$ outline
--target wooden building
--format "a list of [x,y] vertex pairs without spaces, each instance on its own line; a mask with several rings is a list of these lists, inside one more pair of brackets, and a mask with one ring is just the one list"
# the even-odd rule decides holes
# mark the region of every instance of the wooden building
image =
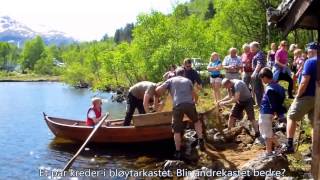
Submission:
[[[318,30],[318,43],[320,43],[320,0],[283,0],[277,9],[271,8],[268,9],[267,12],[268,25],[273,26],[280,28],[285,36],[292,30],[298,28],[313,30]],[[317,64],[317,78],[315,108],[315,115],[313,127],[313,136],[312,161],[312,174],[315,179],[320,179],[320,52],[318,49]]]

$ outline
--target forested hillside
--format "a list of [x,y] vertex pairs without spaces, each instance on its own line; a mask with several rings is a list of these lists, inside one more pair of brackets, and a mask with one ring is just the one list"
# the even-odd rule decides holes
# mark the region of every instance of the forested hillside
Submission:
[[[135,24],[129,24],[124,29],[120,28],[113,37],[106,36],[100,41],[87,42],[58,47],[54,46],[46,47],[39,37],[27,43],[19,55],[19,61],[15,58],[11,58],[13,62],[20,62],[22,70],[26,72],[34,72],[42,74],[49,74],[62,75],[64,81],[71,84],[76,84],[81,81],[89,83],[93,88],[103,88],[111,86],[128,86],[138,81],[147,79],[153,81],[160,81],[169,64],[180,64],[185,57],[198,57],[206,61],[213,51],[220,53],[221,57],[225,56],[230,47],[240,48],[244,42],[259,41],[265,49],[272,41],[277,43],[283,38],[281,32],[267,26],[266,17],[266,8],[279,4],[281,0],[212,0],[191,0],[191,2],[183,4],[177,4],[172,13],[168,15],[154,11],[149,14],[140,14]],[[289,35],[288,39],[290,43],[298,43],[302,48],[305,43],[316,38],[312,33],[302,30],[298,30]],[[0,45],[0,68],[5,69],[4,64],[8,63],[9,54]],[[65,63],[63,67],[53,66],[53,58]],[[15,52],[15,48],[10,48]]]

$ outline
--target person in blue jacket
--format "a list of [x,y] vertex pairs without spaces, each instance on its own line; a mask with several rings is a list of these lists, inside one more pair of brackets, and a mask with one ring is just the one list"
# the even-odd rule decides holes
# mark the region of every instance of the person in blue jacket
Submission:
[[263,95],[260,107],[259,124],[259,129],[261,136],[265,139],[266,149],[266,156],[268,156],[273,155],[272,151],[273,147],[273,145],[277,146],[279,145],[276,138],[275,139],[272,127],[272,121],[275,115],[280,116],[278,117],[283,117],[287,110],[286,109],[283,104],[286,96],[285,93],[285,89],[281,86],[275,81],[273,81],[273,74],[271,70],[269,68],[265,67],[259,73],[259,77],[266,86],[265,91]]

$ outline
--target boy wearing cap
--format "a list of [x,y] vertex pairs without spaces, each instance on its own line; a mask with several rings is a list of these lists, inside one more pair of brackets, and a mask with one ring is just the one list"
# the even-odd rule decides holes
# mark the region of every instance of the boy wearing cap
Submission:
[[287,144],[286,153],[293,153],[294,151],[293,142],[293,138],[295,133],[297,121],[302,120],[307,113],[308,117],[311,122],[311,125],[313,125],[312,120],[313,122],[314,115],[313,117],[314,112],[315,98],[316,80],[317,70],[317,52],[319,49],[319,45],[315,43],[310,43],[307,48],[308,54],[308,58],[304,64],[302,72],[302,78],[300,83],[298,89],[296,97],[290,107],[288,112],[287,119],[288,119],[287,124]]
[[101,120],[103,116],[102,115],[102,107],[101,109],[102,102],[101,98],[96,97],[92,99],[92,105],[89,109],[87,113],[87,117],[86,124],[88,126],[93,126]]
[[274,115],[278,115],[279,117],[283,117],[286,111],[286,109],[283,105],[285,98],[286,97],[284,88],[277,83],[278,82],[273,81],[273,75],[272,71],[268,68],[264,68],[260,70],[259,77],[265,85],[266,84],[267,84],[261,103],[260,107],[259,124],[259,130],[266,143],[266,156],[273,155],[272,151],[273,143],[276,147],[278,144],[278,142],[274,136],[274,134],[272,128],[272,120],[274,116]]

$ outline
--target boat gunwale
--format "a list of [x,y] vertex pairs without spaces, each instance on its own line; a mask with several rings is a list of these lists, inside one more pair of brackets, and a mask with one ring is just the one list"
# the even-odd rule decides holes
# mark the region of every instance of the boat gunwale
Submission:
[[[46,121],[48,121],[52,124],[59,125],[57,126],[62,126],[72,128],[78,128],[93,129],[94,127],[95,126],[78,125],[72,125],[60,123],[53,120],[52,119],[52,118],[59,119],[72,122],[83,122],[79,120],[74,120],[62,118],[49,116],[48,115],[44,115]],[[157,128],[171,126],[171,124],[166,124],[168,125],[149,126],[144,127],[128,126],[103,126],[100,128],[105,129],[132,129],[149,128]],[[121,119],[114,119],[117,120],[123,120]]]

